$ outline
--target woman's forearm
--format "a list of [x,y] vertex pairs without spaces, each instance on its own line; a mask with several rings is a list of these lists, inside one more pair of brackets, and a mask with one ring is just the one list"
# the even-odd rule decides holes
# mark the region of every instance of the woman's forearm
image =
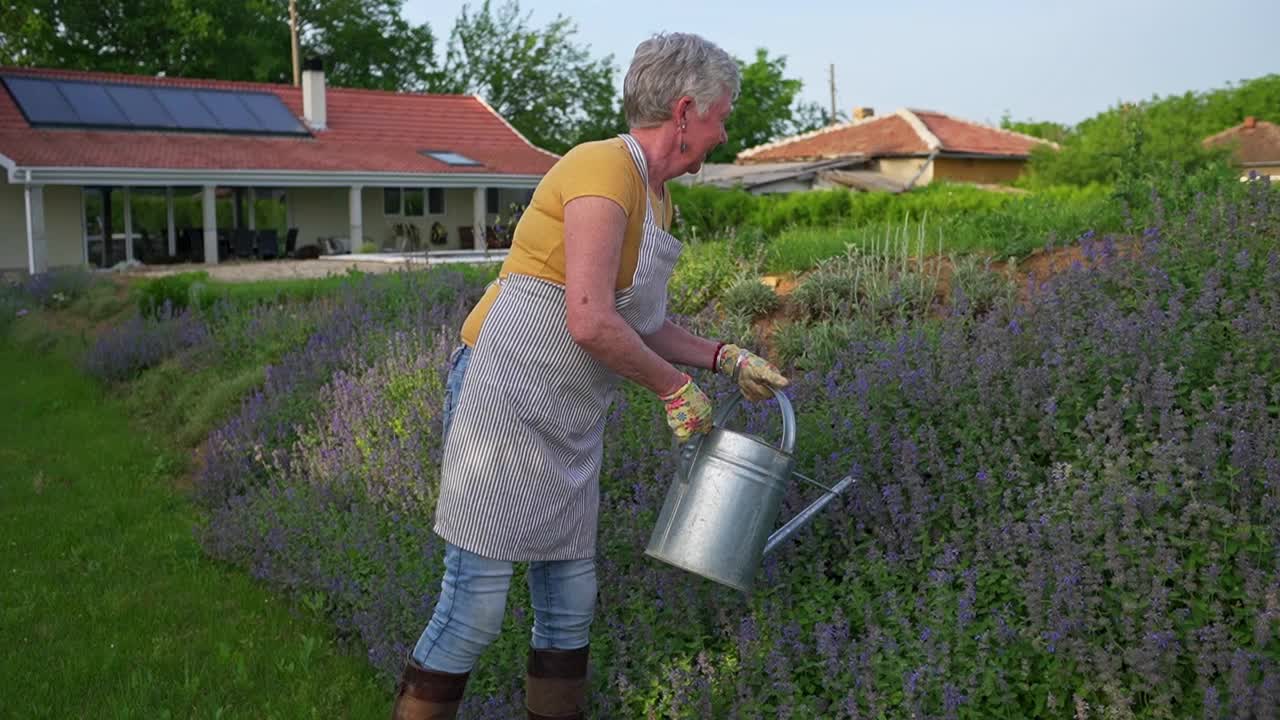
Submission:
[[657,332],[643,337],[644,343],[658,355],[670,363],[676,363],[697,368],[712,369],[714,365],[714,355],[720,343],[697,336],[667,319]]
[[583,350],[621,376],[633,381],[660,395],[668,395],[681,387],[685,380],[684,375],[653,349],[615,312],[601,312],[594,315],[589,322],[571,323],[570,330],[575,341]]

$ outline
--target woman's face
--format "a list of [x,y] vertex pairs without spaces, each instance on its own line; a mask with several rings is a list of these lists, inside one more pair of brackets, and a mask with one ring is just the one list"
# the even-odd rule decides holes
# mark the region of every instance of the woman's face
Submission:
[[683,139],[688,149],[682,154],[691,162],[686,172],[695,173],[700,169],[708,154],[717,146],[727,141],[725,123],[733,108],[731,97],[727,94],[722,96],[708,108],[704,116],[697,112],[696,104],[691,102],[686,107]]

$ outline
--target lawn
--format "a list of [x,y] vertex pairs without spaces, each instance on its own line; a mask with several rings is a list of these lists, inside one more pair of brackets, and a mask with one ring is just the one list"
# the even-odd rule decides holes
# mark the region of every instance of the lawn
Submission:
[[332,625],[257,582],[242,569],[222,565],[202,555],[192,533],[197,516],[187,497],[173,488],[184,468],[181,456],[157,445],[150,429],[133,426],[118,404],[106,398],[96,383],[56,356],[38,356],[7,342],[0,345],[0,408],[0,558],[0,671],[5,687],[0,717],[203,718],[357,718],[386,716],[391,690],[377,677],[359,649],[340,647]]

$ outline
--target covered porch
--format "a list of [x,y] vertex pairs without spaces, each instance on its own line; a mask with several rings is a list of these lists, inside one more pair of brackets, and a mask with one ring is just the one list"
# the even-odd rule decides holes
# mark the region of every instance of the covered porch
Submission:
[[210,264],[234,260],[269,260],[283,257],[345,255],[400,257],[417,255],[468,256],[508,247],[515,219],[527,204],[540,176],[461,174],[438,175],[334,174],[303,172],[207,172],[72,168],[21,168],[9,173],[8,185],[0,185],[0,205],[13,204],[23,222],[21,238],[6,238],[0,268],[23,269],[33,274],[67,264],[109,269],[123,263],[153,265],[196,262]]

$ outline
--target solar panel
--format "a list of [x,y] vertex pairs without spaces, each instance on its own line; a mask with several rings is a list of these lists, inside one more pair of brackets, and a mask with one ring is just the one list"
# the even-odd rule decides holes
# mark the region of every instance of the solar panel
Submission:
[[127,124],[124,112],[111,100],[103,86],[74,82],[62,82],[59,89],[70,103],[83,124],[90,125],[117,126]]
[[238,91],[137,85],[31,77],[5,74],[0,77],[27,119],[34,126],[47,126],[267,134],[309,135],[307,129],[276,95],[268,92]]
[[243,104],[237,94],[227,92],[197,91],[196,94],[199,99],[210,111],[223,129],[230,130],[251,131],[260,130],[260,124],[253,115]]
[[219,130],[220,126],[209,111],[190,90],[184,89],[157,88],[152,91],[159,102],[175,120],[176,127],[191,130]]
[[272,132],[305,134],[306,130],[299,121],[275,95],[245,93],[239,97],[252,113],[256,116],[263,126]]
[[117,85],[105,86],[105,89],[123,111],[127,119],[133,126],[153,128],[172,128],[177,127],[176,121],[160,102],[152,89],[133,86]]
[[55,85],[44,81],[18,77],[5,76],[3,79],[6,86],[31,124],[75,124],[80,120],[71,105]]

